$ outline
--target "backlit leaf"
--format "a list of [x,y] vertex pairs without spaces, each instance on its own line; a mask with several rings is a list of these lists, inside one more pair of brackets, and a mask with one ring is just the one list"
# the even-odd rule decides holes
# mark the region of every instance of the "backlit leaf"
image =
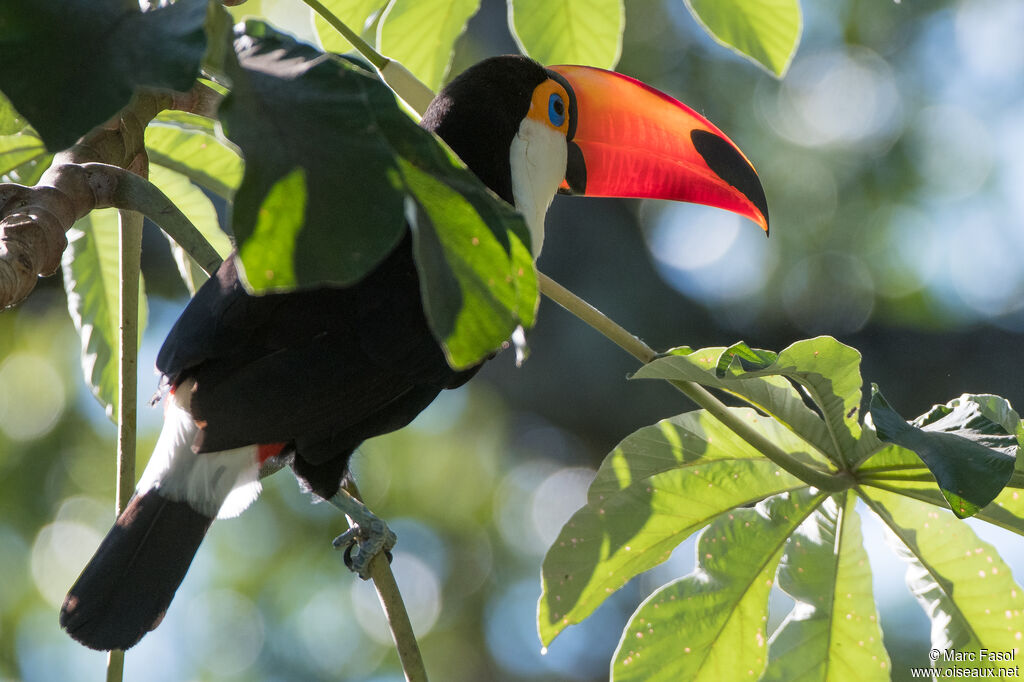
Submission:
[[455,42],[465,30],[468,21],[479,9],[480,0],[393,0],[385,12],[378,26],[377,46],[380,52],[402,64],[427,86],[435,91],[439,90],[445,79],[451,64]]
[[[666,560],[678,544],[724,512],[778,493],[805,488],[805,484],[780,469],[704,411],[684,414],[641,429],[626,438],[603,462],[588,492],[588,503],[571,517],[546,555],[542,570],[543,593],[539,605],[539,628],[542,641],[546,646],[565,626],[582,621],[613,592],[622,587],[632,577]],[[809,447],[776,421],[762,416],[747,408],[731,408],[781,447],[790,452],[805,451]]]
[[787,70],[799,43],[802,26],[802,17],[798,0],[685,0],[687,6],[696,19],[716,41],[761,66],[774,75],[781,78]]
[[682,680],[697,682],[718,682],[722,680],[758,679],[766,664],[766,629],[768,598],[782,550],[793,531],[812,513],[823,497],[805,490],[771,497],[751,509],[737,509],[719,517],[702,532],[697,544],[697,564],[692,574],[661,587],[638,608],[624,630],[612,666],[614,681],[671,682]]
[[[119,271],[118,218],[116,209],[94,210],[75,224],[68,234],[69,244],[62,257],[62,266],[69,311],[81,341],[81,363],[86,382],[109,418],[114,419],[117,412],[118,392],[119,300]],[[141,339],[147,321],[147,308],[143,282],[140,277],[138,332]]]
[[[971,665],[977,669],[1005,665],[979,656],[980,649],[1006,653],[1020,646],[1020,637],[1024,629],[1024,590],[1014,580],[1009,568],[992,546],[978,537],[968,524],[958,520],[947,511],[892,493],[871,488],[862,495],[890,532],[890,542],[908,565],[907,584],[932,622],[931,647],[940,650],[975,654]],[[953,667],[953,662],[939,660],[935,664],[939,668]]]
[[863,543],[860,518],[855,510],[857,497],[851,492],[845,492],[827,499],[797,530],[789,539],[779,567],[779,586],[795,600],[794,607],[769,641],[769,665],[763,679],[784,682],[840,682],[853,679],[886,681],[890,679],[891,664],[885,648],[873,591],[871,569]]
[[510,28],[521,51],[542,64],[578,64],[613,69],[617,63],[621,54],[625,15],[623,0],[509,0]]
[[[215,208],[207,196],[183,175],[153,163],[150,167],[150,181],[160,189],[187,217],[218,253],[223,258],[227,257],[232,248],[230,240],[220,226]],[[171,251],[183,280],[190,294],[194,294],[198,287],[208,278],[204,270],[172,239],[168,237],[171,247]]]

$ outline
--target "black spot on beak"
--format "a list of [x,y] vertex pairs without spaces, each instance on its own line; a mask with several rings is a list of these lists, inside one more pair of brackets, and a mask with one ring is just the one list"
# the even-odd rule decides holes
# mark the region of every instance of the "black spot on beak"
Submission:
[[578,145],[574,142],[568,140],[567,147],[567,165],[565,177],[566,182],[569,186],[569,191],[559,188],[559,192],[564,194],[585,195],[587,176],[585,162],[582,151]]
[[767,226],[768,218],[767,200],[758,177],[751,165],[729,142],[719,136],[704,130],[694,130],[691,134],[691,140],[696,150],[704,159],[713,172],[748,198],[763,215]]

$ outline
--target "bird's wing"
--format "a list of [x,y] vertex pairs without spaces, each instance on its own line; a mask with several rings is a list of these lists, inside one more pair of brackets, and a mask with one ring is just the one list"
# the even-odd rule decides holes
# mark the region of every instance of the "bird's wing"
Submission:
[[357,285],[251,297],[244,291],[231,258],[199,291],[171,331],[158,356],[157,367],[176,385],[186,378],[195,378],[192,410],[203,431],[197,444],[205,452],[258,442],[333,442],[335,447],[355,447],[361,440],[408,423],[442,389],[462,382],[464,373],[451,371],[427,325],[422,308],[417,277],[408,238],[372,273]]

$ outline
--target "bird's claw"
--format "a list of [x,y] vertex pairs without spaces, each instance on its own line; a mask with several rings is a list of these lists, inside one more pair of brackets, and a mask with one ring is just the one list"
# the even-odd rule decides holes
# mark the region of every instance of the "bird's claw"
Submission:
[[332,543],[335,548],[339,549],[344,548],[344,559],[346,566],[364,580],[370,579],[369,567],[371,560],[382,551],[391,562],[392,556],[390,550],[394,547],[397,538],[384,521],[375,517],[365,523],[356,524],[334,539]]

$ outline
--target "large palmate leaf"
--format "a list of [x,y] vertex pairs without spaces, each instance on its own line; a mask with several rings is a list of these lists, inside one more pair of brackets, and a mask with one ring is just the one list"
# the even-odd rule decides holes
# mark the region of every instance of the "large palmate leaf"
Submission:
[[717,518],[701,535],[697,545],[697,564],[692,574],[657,589],[637,610],[625,628],[613,661],[613,677],[616,682],[631,680],[646,682],[681,680],[715,682],[723,680],[757,679],[766,664],[766,629],[768,598],[779,559],[790,535],[813,512],[824,496],[806,491],[773,496],[751,509],[738,509]]
[[440,89],[451,65],[455,42],[465,30],[468,20],[479,10],[480,0],[392,0],[378,26],[377,46],[382,53],[401,63],[426,85],[435,91]]
[[[938,406],[913,424],[907,423],[895,412],[876,388],[871,400],[871,416],[880,438],[913,451],[922,459],[932,473],[951,509],[960,519],[973,515],[993,500],[1009,482],[1014,472],[1018,442],[1016,435],[985,416],[976,402],[965,396],[944,406]],[[1010,429],[1019,428],[1019,418],[1013,413],[1012,423],[1008,425]],[[1007,403],[1006,411],[1013,412]]]
[[[538,612],[541,640],[546,645],[567,626],[579,622],[635,575],[664,561],[680,542],[728,510],[807,485],[777,467],[707,413],[698,410],[641,429],[625,439],[603,462],[589,491],[587,504],[571,516],[545,557],[542,570],[543,591]],[[780,424],[745,408],[732,408],[781,447],[791,452],[806,451],[809,447]]]
[[[437,138],[417,126],[398,106],[390,89],[357,63],[321,53],[257,22],[249,22],[236,42],[240,60],[230,69],[234,87],[220,109],[225,134],[241,149],[246,160],[244,176],[235,197],[231,223],[246,271],[262,267],[256,292],[357,282],[379,264],[406,234],[408,206],[418,206],[438,234],[439,249],[418,264],[429,322],[454,367],[468,367],[485,357],[509,337],[518,325],[532,326],[537,302],[536,274],[529,253],[529,236],[523,219],[489,191]],[[299,224],[288,201],[266,201],[278,182],[301,168],[304,207]],[[265,268],[281,258],[281,236],[270,229],[278,219],[293,232],[289,267]],[[426,249],[420,239],[418,256]]]
[[[863,433],[858,418],[861,399],[860,353],[830,337],[825,336],[794,343],[778,354],[750,349],[743,343],[731,347],[692,351],[686,349],[655,360],[636,372],[635,377],[690,381],[731,392],[775,417],[835,463],[854,465],[882,446],[872,432]],[[804,404],[803,399],[791,388],[790,381],[798,385],[819,410],[820,416]]]
[[826,500],[787,541],[778,576],[779,586],[794,598],[796,604],[769,642],[769,663],[763,679],[784,682],[820,682],[853,680],[890,680],[891,662],[885,649],[872,587],[872,576],[860,529],[860,519],[855,510],[857,497],[851,492],[844,492]]
[[[87,384],[110,418],[117,414],[118,389],[119,303],[119,277],[118,215],[115,209],[95,210],[77,222],[68,234],[69,244],[63,255],[62,266],[69,311],[81,340],[81,363]],[[145,328],[147,311],[143,282],[140,276],[138,331],[140,338]]]
[[625,16],[623,0],[507,0],[509,4],[510,28],[522,52],[543,64],[579,64],[611,69],[617,64],[621,53]]
[[781,78],[787,70],[797,49],[802,26],[802,18],[798,0],[685,0],[687,6],[698,21],[716,41],[761,66],[771,73]]
[[[974,654],[973,667],[999,666],[979,655],[978,651],[1008,652],[1020,646],[1020,634],[1024,629],[1024,590],[1014,581],[1009,568],[990,544],[981,540],[967,524],[958,520],[948,512],[893,493],[874,489],[862,491],[862,496],[890,531],[892,544],[908,565],[907,584],[932,622],[931,646],[939,650]],[[950,664],[941,659],[934,665],[944,667]]]
[[188,90],[196,79],[206,46],[205,24],[208,0],[184,0],[146,12],[140,12],[137,5],[116,0],[6,0],[0,4],[0,26],[4,27],[0,47],[0,90],[36,130],[50,151],[63,149],[126,105],[136,88],[147,87]]

